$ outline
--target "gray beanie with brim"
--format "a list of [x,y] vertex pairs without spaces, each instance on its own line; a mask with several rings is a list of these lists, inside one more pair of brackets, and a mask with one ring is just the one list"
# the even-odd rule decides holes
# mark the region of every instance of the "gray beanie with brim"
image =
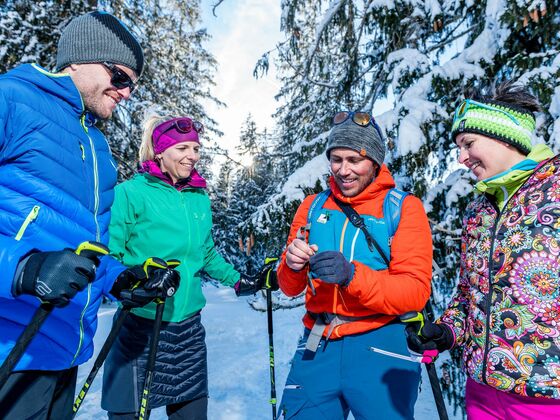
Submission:
[[131,69],[140,77],[144,64],[144,58],[141,46],[137,40],[120,20],[108,13],[96,11],[72,19],[63,31],[58,43],[56,71],[60,71],[71,64],[79,64],[109,62],[122,65]]
[[354,123],[350,118],[343,123],[333,126],[329,134],[328,139],[326,152],[327,158],[330,158],[330,153],[332,149],[339,148],[348,148],[356,151],[361,155],[366,157],[372,160],[380,166],[383,164],[385,153],[385,144],[383,140],[376,129],[370,124],[364,127]]

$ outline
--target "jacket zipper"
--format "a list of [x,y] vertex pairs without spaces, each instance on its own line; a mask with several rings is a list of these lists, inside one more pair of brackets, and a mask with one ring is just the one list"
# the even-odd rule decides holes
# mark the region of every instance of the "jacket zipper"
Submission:
[[485,342],[483,362],[482,370],[483,380],[487,385],[487,377],[486,373],[487,365],[487,358],[489,350],[489,337],[490,329],[491,307],[492,298],[493,290],[493,277],[492,273],[493,265],[493,258],[492,258],[494,249],[495,237],[500,216],[500,211],[498,210],[495,224],[492,231],[492,238],[489,257],[488,276],[489,286],[489,291],[486,297],[486,327]]
[[20,241],[22,237],[30,223],[32,223],[37,217],[40,210],[40,206],[36,205],[35,205],[28,214],[17,233],[14,239],[17,241]]
[[96,241],[100,241],[100,232],[99,223],[97,219],[98,212],[99,206],[99,182],[98,175],[97,158],[95,150],[93,141],[89,135],[89,131],[85,124],[85,114],[83,114],[81,119],[81,123],[85,133],[87,135],[90,145],[91,152],[93,161],[92,160],[92,164],[94,179],[94,219],[96,226]]
[[84,332],[83,323],[83,319],[85,315],[85,313],[88,308],[90,302],[91,296],[91,290],[92,284],[90,283],[92,282],[88,283],[87,292],[87,299],[81,314],[80,317],[80,325],[79,340],[78,347],[73,357],[71,364],[71,366],[73,366],[80,352],[83,342]]
[[[339,248],[339,252],[343,253],[344,249],[345,236],[346,236],[349,220],[347,217],[342,228],[340,237]],[[333,286],[333,302],[332,313],[335,314],[337,313],[339,286],[337,285],[336,284],[334,288]],[[334,328],[337,329],[337,327]],[[334,334],[334,329],[333,332]]]
[[[493,278],[492,274],[493,262],[493,255],[496,233],[502,212],[487,196],[486,198],[491,205],[497,212],[496,222],[492,232],[492,238],[489,257],[488,277],[489,285],[489,292],[487,296],[486,309],[486,323],[485,344],[482,371],[482,378],[484,383],[488,384],[487,379],[487,358],[489,350],[489,343],[491,308],[493,289]],[[509,203],[525,185],[529,180],[533,178],[534,173],[527,178],[515,192],[515,193],[509,196],[502,207],[502,209],[506,209]]]
[[[100,242],[100,230],[97,218],[99,203],[99,186],[97,162],[97,158],[93,142],[89,135],[89,131],[85,123],[85,113],[80,117],[80,122],[85,133],[88,138],[92,156],[92,164],[94,179],[94,219],[96,227],[96,241]],[[79,341],[78,346],[71,363],[71,367],[73,365],[81,350],[83,344],[84,330],[83,320],[91,299],[91,290],[92,284],[89,282],[87,289],[87,300],[80,316]],[[84,147],[80,142],[80,148],[82,151],[82,160],[85,161],[85,151]]]

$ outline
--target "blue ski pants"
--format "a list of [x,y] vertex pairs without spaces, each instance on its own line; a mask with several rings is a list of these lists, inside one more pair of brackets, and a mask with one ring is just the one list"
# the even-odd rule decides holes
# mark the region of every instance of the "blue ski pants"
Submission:
[[413,419],[420,378],[420,364],[371,351],[370,346],[393,353],[408,356],[403,324],[391,323],[379,329],[326,342],[323,338],[314,356],[304,349],[309,332],[308,328],[300,339],[284,389],[280,406],[280,419],[315,420],[335,420],[346,419],[351,411],[356,420],[385,419]]

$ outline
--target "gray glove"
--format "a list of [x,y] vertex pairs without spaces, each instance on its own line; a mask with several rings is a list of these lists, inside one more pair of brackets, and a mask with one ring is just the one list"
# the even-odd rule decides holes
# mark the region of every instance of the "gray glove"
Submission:
[[324,282],[338,284],[346,288],[354,276],[354,265],[346,260],[343,254],[337,251],[324,251],[311,256],[309,263],[312,274],[317,278]]

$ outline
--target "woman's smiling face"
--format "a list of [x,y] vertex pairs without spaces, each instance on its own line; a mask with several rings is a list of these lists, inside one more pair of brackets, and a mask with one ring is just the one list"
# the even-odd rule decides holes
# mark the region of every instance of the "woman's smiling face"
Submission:
[[167,173],[171,178],[174,184],[181,180],[188,178],[193,170],[195,165],[200,160],[200,144],[192,141],[179,143],[165,150],[157,156],[161,171]]
[[483,135],[472,133],[462,133],[457,136],[455,141],[459,149],[459,154],[458,161],[472,171],[478,180],[482,180],[487,179],[507,170],[526,157],[514,147],[506,143]]

